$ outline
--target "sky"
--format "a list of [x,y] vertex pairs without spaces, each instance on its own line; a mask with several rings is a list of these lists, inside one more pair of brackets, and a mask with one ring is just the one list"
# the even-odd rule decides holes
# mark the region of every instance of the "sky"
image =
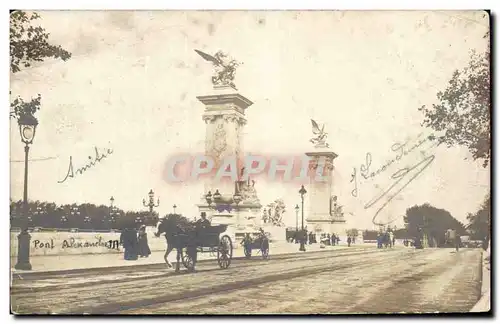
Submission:
[[[395,156],[390,147],[395,143],[432,133],[419,125],[424,118],[417,108],[437,102],[436,94],[445,88],[453,72],[466,66],[471,50],[484,52],[488,43],[483,37],[489,28],[488,18],[483,11],[426,12],[422,11],[299,11],[225,12],[201,11],[43,11],[41,23],[50,33],[50,40],[73,53],[72,58],[66,62],[49,60],[11,76],[11,94],[25,97],[42,95],[42,108],[38,113],[39,125],[30,152],[29,199],[69,203],[109,204],[110,195],[115,198],[115,205],[123,209],[140,210],[149,190],[153,189],[160,201],[159,214],[172,213],[172,205],[177,204],[177,210],[190,218],[199,213],[196,206],[203,192],[203,183],[170,184],[165,181],[163,175],[165,163],[173,155],[188,152],[198,153],[204,150],[205,126],[201,116],[205,107],[195,97],[212,93],[211,66],[195,53],[194,48],[212,54],[221,49],[243,63],[237,70],[235,82],[239,93],[254,102],[245,112],[248,122],[244,130],[244,151],[273,155],[300,154],[311,150],[311,118],[325,125],[331,150],[336,153],[333,189],[347,213],[346,218],[349,227],[370,228],[375,209],[362,207],[390,182],[389,176],[400,168],[414,164],[419,156],[418,151],[379,176],[358,186],[358,197],[352,197],[351,173],[365,161],[366,154],[371,153],[374,169]],[[490,187],[489,168],[484,169],[464,147],[440,147],[432,149],[435,160],[385,208],[380,217],[390,218],[403,214],[408,207],[425,203],[448,210],[456,218],[465,223],[467,213],[476,211]],[[278,198],[284,198],[288,211],[284,218],[287,225],[295,225],[294,205],[300,203],[300,184],[272,182],[258,178],[255,186],[263,206]],[[22,199],[24,149],[15,122],[11,120],[11,199]],[[103,153],[110,149],[114,152],[83,174],[59,183],[66,176],[70,155],[75,168],[83,166],[94,153],[96,147]]]

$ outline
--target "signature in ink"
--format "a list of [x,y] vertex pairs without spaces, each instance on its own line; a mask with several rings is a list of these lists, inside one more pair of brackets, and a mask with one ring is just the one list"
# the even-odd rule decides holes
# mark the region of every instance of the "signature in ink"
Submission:
[[65,177],[62,181],[58,181],[58,183],[63,183],[69,178],[74,178],[76,174],[80,173],[80,175],[82,174],[97,163],[108,157],[109,155],[113,153],[113,150],[109,149],[109,147],[106,151],[106,154],[100,154],[97,147],[95,147],[95,156],[94,160],[90,155],[88,158],[90,161],[85,165],[79,168],[74,171],[73,169],[72,156],[70,156],[69,161],[69,165],[67,173]]
[[[391,147],[391,151],[396,153],[395,157],[387,161],[380,167],[376,171],[371,171],[370,168],[372,165],[372,155],[370,152],[366,153],[365,161],[359,168],[359,173],[363,179],[359,180],[367,180],[372,179],[384,172],[394,163],[401,160],[402,158],[415,150],[420,147],[425,143],[434,138],[433,134],[426,136],[422,138],[423,133],[420,133],[417,137],[417,142],[412,146],[408,148],[407,146],[410,141],[409,139],[402,143],[398,142],[393,144]],[[358,183],[360,182],[358,179],[358,169],[353,167],[353,173],[351,174],[351,178],[350,182],[354,184],[354,189],[350,192],[353,197],[358,197]]]
[[365,204],[364,208],[367,209],[373,206],[379,202],[382,198],[386,197],[385,201],[378,209],[372,219],[373,224],[378,225],[385,225],[376,222],[377,217],[382,210],[405,188],[419,176],[424,170],[428,168],[430,164],[434,161],[435,157],[433,154],[424,158],[416,164],[410,167],[406,167],[399,170],[392,174],[391,179],[395,180],[383,193],[376,196]]

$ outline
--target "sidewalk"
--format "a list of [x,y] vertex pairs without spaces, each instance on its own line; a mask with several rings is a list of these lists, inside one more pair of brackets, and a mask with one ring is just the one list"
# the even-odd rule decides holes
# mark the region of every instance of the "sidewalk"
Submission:
[[491,310],[491,303],[490,299],[491,291],[490,292],[491,284],[491,264],[489,260],[485,259],[490,256],[489,249],[486,251],[482,251],[482,276],[481,293],[481,297],[475,305],[469,312],[487,312]]
[[[11,258],[11,272],[14,274],[75,270],[80,269],[85,269],[115,267],[123,267],[153,264],[164,264],[163,258],[165,251],[155,251],[147,258],[140,258],[135,261],[127,261],[123,259],[123,253],[117,254],[98,254],[76,255],[54,256],[32,256],[30,260],[33,270],[29,271],[15,270],[16,258]],[[273,255],[299,253],[299,244],[289,243],[284,242],[282,243],[271,243],[270,247],[269,258],[273,258]],[[306,245],[306,252],[337,250],[347,249],[347,246],[327,246],[324,248],[320,248],[319,244],[314,244],[310,245]],[[207,253],[198,253],[198,261],[216,259],[218,254],[206,252]],[[244,253],[241,247],[233,248],[233,258],[244,257]],[[168,259],[171,263],[176,261],[176,254],[175,250],[169,255]],[[260,251],[252,250],[252,257],[261,257]],[[353,245],[351,248],[370,247],[365,245]]]

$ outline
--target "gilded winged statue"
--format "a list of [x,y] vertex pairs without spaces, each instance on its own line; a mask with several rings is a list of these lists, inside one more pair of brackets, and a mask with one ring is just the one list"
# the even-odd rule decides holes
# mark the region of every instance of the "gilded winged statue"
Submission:
[[326,142],[327,135],[328,135],[324,130],[324,123],[320,130],[319,125],[315,121],[311,119],[312,125],[312,131],[315,136],[311,139],[310,138],[310,142],[316,145],[324,145],[325,147],[329,147],[329,146]]
[[233,59],[229,59],[228,55],[221,51],[218,52],[212,56],[199,50],[195,50],[196,53],[200,55],[204,59],[212,63],[214,67],[214,74],[212,77],[212,83],[215,85],[228,85],[232,87],[236,88],[234,81],[236,69],[241,63]]

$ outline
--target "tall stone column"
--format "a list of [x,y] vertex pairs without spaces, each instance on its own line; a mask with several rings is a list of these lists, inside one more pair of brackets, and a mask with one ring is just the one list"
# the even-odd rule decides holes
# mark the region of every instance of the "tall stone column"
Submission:
[[[226,157],[235,156],[237,161],[242,158],[243,135],[243,128],[247,121],[245,117],[245,110],[253,104],[250,100],[238,93],[234,87],[225,85],[227,86],[215,86],[212,94],[197,97],[197,99],[205,105],[205,109],[202,117],[206,124],[205,147],[205,154],[212,157],[214,161],[214,169],[218,170]],[[233,216],[238,216],[231,212],[217,212],[210,208],[206,202],[205,197],[209,190],[213,194],[218,189],[223,198],[223,201],[229,201],[232,197],[235,191],[235,183],[228,177],[217,180],[214,175],[205,178],[203,196],[201,197],[202,201],[198,206],[200,211],[204,211],[213,219],[211,223],[233,223],[237,221]],[[241,170],[236,170],[238,176]]]
[[306,219],[308,226],[308,231],[316,232],[318,242],[322,233],[328,234],[335,233],[339,235],[345,235],[345,221],[342,214],[337,212],[336,199],[333,195],[332,185],[333,183],[333,164],[335,159],[338,155],[328,149],[328,146],[324,143],[318,143],[311,152],[305,153],[311,160],[309,166],[311,173],[309,186],[307,195],[309,200],[309,213]]

